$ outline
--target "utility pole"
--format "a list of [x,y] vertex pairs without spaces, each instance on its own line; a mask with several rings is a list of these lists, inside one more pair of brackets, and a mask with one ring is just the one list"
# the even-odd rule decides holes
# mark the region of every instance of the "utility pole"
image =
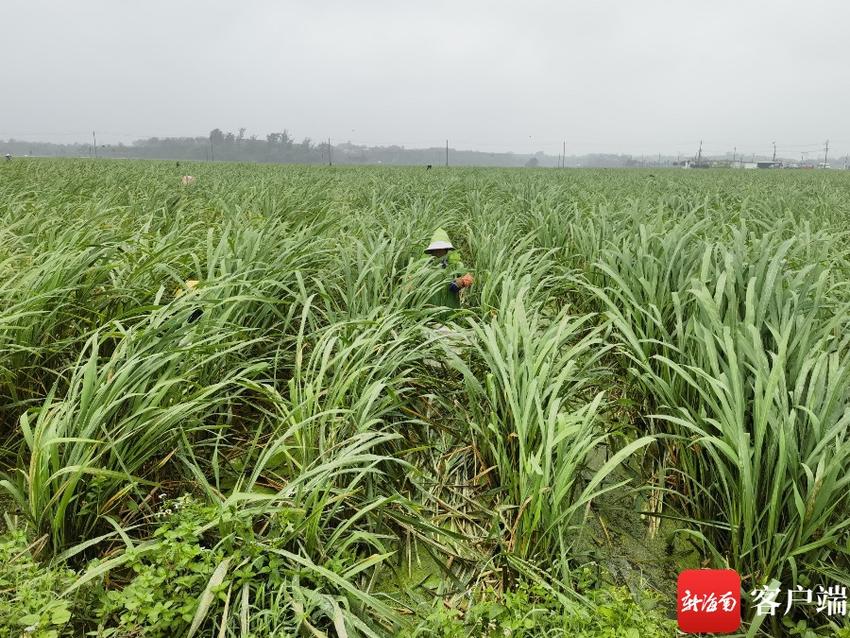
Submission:
[[564,139],[563,143],[562,162],[562,168],[565,168],[565,164],[566,142]]
[[737,148],[735,147],[733,147],[733,159],[732,161],[733,165],[735,164],[736,160],[736,154]]
[[697,164],[698,166],[701,162],[702,146],[703,142],[701,139],[700,141],[697,160]]
[[329,162],[329,166],[332,166],[332,152],[331,139],[329,136],[328,141],[328,150]]
[[95,131],[92,131],[93,143],[93,147],[94,157],[96,160],[97,156],[97,149],[96,136]]
[[209,141],[210,143],[210,161],[214,161],[214,152],[213,137],[211,132]]
[[825,144],[824,167],[828,166],[828,156],[829,144],[829,140],[827,139],[825,143]]
[[771,144],[773,144],[773,151],[772,162],[775,162],[776,160],[776,143],[775,141]]
[[449,165],[449,152],[448,139],[446,140],[445,153],[445,166],[448,167]]

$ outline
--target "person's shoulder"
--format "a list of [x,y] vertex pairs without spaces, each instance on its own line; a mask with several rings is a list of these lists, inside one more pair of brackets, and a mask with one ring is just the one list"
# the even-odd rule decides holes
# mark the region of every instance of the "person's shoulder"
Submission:
[[466,268],[462,259],[461,256],[454,251],[453,250],[450,254],[449,264],[453,269],[458,270],[462,270]]

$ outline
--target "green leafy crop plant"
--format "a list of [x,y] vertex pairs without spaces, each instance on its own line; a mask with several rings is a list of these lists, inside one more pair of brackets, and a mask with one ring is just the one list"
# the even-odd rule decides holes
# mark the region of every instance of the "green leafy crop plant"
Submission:
[[[19,583],[0,592],[0,635],[33,635],[429,636],[511,631],[518,635],[644,635],[670,635],[676,569],[695,564],[739,569],[747,589],[777,578],[784,587],[850,582],[849,384],[850,178],[839,171],[514,170],[304,166],[20,159],[0,166],[0,499],[4,512],[2,582]],[[455,312],[429,305],[447,276],[423,251],[436,227],[444,227],[475,279]],[[822,616],[799,613],[792,620],[813,631],[836,632]],[[656,535],[668,541],[668,551],[626,552]]]

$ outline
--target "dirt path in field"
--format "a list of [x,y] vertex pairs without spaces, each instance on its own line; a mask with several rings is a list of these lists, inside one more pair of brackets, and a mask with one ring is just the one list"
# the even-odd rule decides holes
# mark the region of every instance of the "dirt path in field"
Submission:
[[[598,566],[598,580],[615,585],[628,587],[635,599],[640,600],[642,591],[655,590],[668,604],[668,610],[674,617],[678,573],[683,569],[698,566],[698,558],[693,548],[682,544],[677,538],[675,532],[680,526],[674,522],[663,518],[654,536],[650,535],[650,518],[640,515],[641,506],[635,491],[636,485],[627,485],[606,493],[593,502],[585,527],[586,550]],[[624,477],[621,472],[615,472],[605,483],[609,485],[622,481]]]

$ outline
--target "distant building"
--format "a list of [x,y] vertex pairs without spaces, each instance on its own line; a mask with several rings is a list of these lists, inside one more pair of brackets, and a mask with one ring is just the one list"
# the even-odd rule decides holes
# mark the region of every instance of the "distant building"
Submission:
[[706,160],[703,160],[698,162],[693,159],[687,159],[680,162],[673,162],[673,166],[675,166],[687,169],[694,168],[708,168],[712,167],[712,163]]

